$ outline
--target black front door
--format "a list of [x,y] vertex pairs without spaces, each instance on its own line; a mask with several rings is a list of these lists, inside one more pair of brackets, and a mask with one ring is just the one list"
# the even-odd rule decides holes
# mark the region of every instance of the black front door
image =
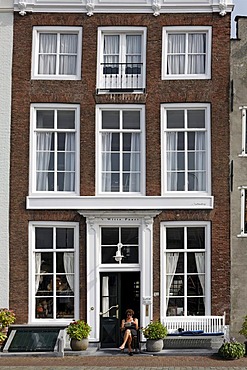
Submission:
[[126,309],[131,308],[133,309],[137,318],[140,319],[140,272],[112,272],[110,273],[101,273],[101,288],[100,327],[100,339],[102,348],[115,348],[119,346],[121,341],[120,334],[120,329],[121,321],[125,316]]

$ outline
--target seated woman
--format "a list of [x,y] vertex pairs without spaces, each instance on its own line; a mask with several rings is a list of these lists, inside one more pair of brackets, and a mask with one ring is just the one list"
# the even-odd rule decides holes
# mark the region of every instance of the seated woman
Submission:
[[128,348],[128,352],[131,357],[133,354],[131,347],[131,345],[133,337],[137,335],[138,325],[138,319],[134,318],[133,319],[134,311],[131,309],[127,309],[126,312],[126,319],[123,319],[121,325],[121,330],[124,331],[123,343],[122,344],[119,348],[123,351],[127,342]]

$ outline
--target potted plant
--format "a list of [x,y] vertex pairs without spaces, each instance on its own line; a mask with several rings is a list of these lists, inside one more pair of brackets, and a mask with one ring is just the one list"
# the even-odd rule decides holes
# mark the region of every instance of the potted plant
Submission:
[[144,336],[147,340],[146,346],[146,350],[149,352],[158,352],[162,350],[163,346],[163,339],[167,336],[168,332],[167,328],[158,320],[149,323],[146,327],[142,329],[142,332]]
[[218,354],[225,359],[238,359],[244,356],[245,354],[245,348],[244,344],[238,342],[233,338],[232,338],[228,341],[224,341],[224,342],[221,346],[218,351]]
[[0,345],[2,345],[7,337],[8,327],[15,322],[16,318],[14,311],[6,308],[2,308],[1,310],[0,308]]
[[[244,318],[244,320],[242,324],[241,330],[238,332],[242,335],[247,339],[247,314]],[[247,356],[247,341],[244,342],[245,346],[245,353]]]
[[88,346],[88,337],[91,331],[91,327],[84,321],[82,320],[79,320],[71,322],[67,328],[67,333],[71,339],[70,342],[71,349],[75,351],[82,350],[86,350]]

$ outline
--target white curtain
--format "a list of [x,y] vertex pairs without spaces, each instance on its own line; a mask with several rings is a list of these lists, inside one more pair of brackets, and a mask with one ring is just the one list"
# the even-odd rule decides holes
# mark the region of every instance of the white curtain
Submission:
[[169,299],[169,295],[170,289],[176,270],[179,257],[179,253],[166,253],[166,298],[166,308],[168,308]]
[[196,182],[194,185],[194,190],[200,191],[204,191],[205,189],[205,133],[203,132],[195,132],[195,171],[196,171],[194,179]]
[[[200,252],[200,253],[195,252],[195,259],[200,283],[202,288],[203,294],[205,297],[205,254]],[[205,298],[204,296],[204,300],[205,302]]]
[[64,269],[66,274],[66,278],[70,288],[74,293],[74,254],[72,253],[64,253],[63,259],[64,265]]
[[36,169],[37,173],[37,180],[36,187],[37,191],[46,191],[50,190],[49,187],[48,179],[49,171],[48,173],[51,154],[52,133],[39,133],[38,131],[37,136],[36,144],[37,146]]
[[188,37],[189,37],[188,42],[188,74],[204,74],[205,72],[205,34],[189,34]]
[[111,190],[111,153],[112,137],[112,133],[108,132],[102,134],[102,191],[105,192],[110,192]]
[[111,67],[116,67],[116,63],[119,63],[119,36],[117,35],[105,35],[104,40],[104,52],[103,50],[104,58],[104,63]]
[[75,189],[75,134],[73,133],[66,133],[65,138],[65,157],[64,161],[65,163],[65,167],[63,190],[66,191],[74,191]]
[[133,65],[133,63],[141,63],[141,35],[135,35],[137,36],[131,35],[127,35],[126,38],[126,63],[128,63],[127,67],[131,67],[130,68],[134,67],[138,67],[138,65]]
[[167,73],[170,74],[184,74],[185,72],[185,34],[169,34],[168,37],[168,46],[167,67]]
[[59,74],[75,75],[76,74],[77,58],[77,54],[78,36],[74,34],[61,34],[60,37],[60,55]]
[[40,277],[42,276],[40,276],[41,264],[41,253],[35,253],[35,293],[37,293],[40,281]]
[[131,144],[130,165],[130,172],[129,187],[129,191],[132,192],[139,192],[140,190],[140,134],[138,133],[132,133],[131,136]]
[[178,137],[178,133],[176,132],[168,132],[167,135],[167,190],[170,191],[176,191],[178,187],[177,180],[178,182],[178,172],[177,174],[178,166],[177,147]]
[[[109,305],[109,276],[103,276],[102,283],[102,311],[103,313],[110,309]],[[103,316],[105,317],[109,317],[109,311]]]
[[39,65],[38,70],[39,74],[55,74],[56,72],[56,63],[57,41],[57,35],[55,34],[41,33],[39,39]]

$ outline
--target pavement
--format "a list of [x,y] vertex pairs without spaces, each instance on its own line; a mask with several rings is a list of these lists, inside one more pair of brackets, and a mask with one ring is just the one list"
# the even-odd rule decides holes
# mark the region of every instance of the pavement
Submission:
[[97,351],[88,350],[76,353],[70,351],[65,353],[64,357],[57,357],[52,353],[34,354],[0,353],[0,369],[3,370],[34,370],[125,370],[134,368],[136,370],[150,370],[155,368],[157,370],[190,370],[194,369],[201,370],[247,370],[247,357],[236,360],[224,360],[218,357],[217,353],[211,351],[183,350],[165,350],[155,354],[151,354],[146,352],[136,353],[132,356],[128,356],[127,352],[123,353],[117,350],[103,350]]

